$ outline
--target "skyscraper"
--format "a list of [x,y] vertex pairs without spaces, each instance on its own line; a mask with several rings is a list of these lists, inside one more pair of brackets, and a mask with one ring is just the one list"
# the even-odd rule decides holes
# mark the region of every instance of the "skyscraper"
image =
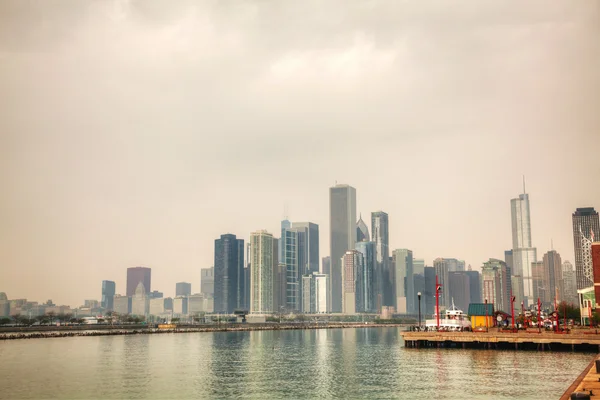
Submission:
[[300,261],[302,262],[301,271],[304,271],[303,274],[311,274],[315,272],[319,272],[320,253],[319,250],[319,225],[311,222],[292,222],[292,229],[296,230],[300,235],[300,244],[299,251],[301,254]]
[[310,274],[302,276],[302,288],[303,292],[302,297],[302,306],[300,311],[304,313],[315,313],[315,292],[314,275]]
[[322,264],[321,271],[320,269],[321,274],[325,274],[329,276],[331,272],[331,257],[329,256],[327,256],[322,258]]
[[146,267],[133,267],[127,269],[127,279],[126,296],[131,297],[135,295],[139,282],[143,283],[146,293],[149,294],[151,290],[151,269]]
[[467,310],[470,303],[471,295],[470,290],[471,288],[469,275],[467,275],[466,271],[454,271],[448,273],[448,289],[451,299],[450,304],[454,303],[456,307],[462,310]]
[[329,192],[330,202],[330,248],[331,266],[330,281],[331,311],[337,313],[342,312],[342,269],[341,260],[346,251],[354,249],[356,238],[356,189],[350,186],[341,184],[330,188]]
[[472,303],[482,303],[481,297],[481,293],[480,274],[478,271],[473,271],[469,264],[469,269],[465,272],[469,278],[470,293],[470,297],[469,302]]
[[369,241],[356,242],[356,250],[362,254],[362,264],[360,269],[358,272],[359,277],[356,292],[357,290],[357,312],[376,312],[374,276],[374,272],[376,264],[376,251],[375,242]]
[[565,260],[562,265],[563,281],[564,299],[567,303],[572,304],[578,304],[577,287],[576,277],[575,270],[571,262]]
[[214,295],[214,267],[209,268],[205,268],[201,269],[201,293],[208,295]]
[[371,212],[371,228],[372,240],[376,245],[376,255],[377,263],[375,273],[375,280],[376,290],[375,288],[377,310],[379,311],[382,306],[396,306],[396,295],[394,289],[393,274],[390,266],[389,241],[389,221],[388,214],[382,211]]
[[491,262],[491,260],[483,264],[481,276],[482,282],[482,294],[483,300],[494,305],[495,310],[503,310],[502,293],[500,274],[498,266],[500,260],[493,260],[498,262]]
[[557,299],[560,303],[564,298],[564,294],[562,270],[562,261],[559,253],[554,250],[551,250],[543,255],[543,261],[544,269],[548,276],[548,282],[551,299]]
[[364,221],[362,219],[362,215],[360,215],[358,221],[356,225],[357,233],[357,242],[368,241],[366,242],[370,241],[370,237],[368,228]]
[[537,300],[539,298],[543,305],[549,305],[552,301],[552,295],[553,291],[550,287],[548,280],[549,276],[546,270],[545,270],[543,261],[536,261],[532,263],[532,272],[533,294],[533,299]]
[[343,291],[342,312],[345,314],[356,314],[356,295],[357,271],[360,270],[363,263],[362,255],[359,251],[353,250],[348,250],[342,258],[342,271]]
[[251,246],[250,251],[251,255],[250,274],[250,313],[255,314],[269,314],[279,310],[273,310],[274,286],[273,274],[278,258],[278,241],[272,237],[274,236],[263,229],[252,233],[250,237],[250,242]]
[[495,310],[501,310],[506,312],[510,312],[510,294],[512,289],[511,276],[510,270],[504,261],[490,258],[482,267],[482,294],[485,300],[494,304]]
[[425,262],[424,259],[413,259],[413,268],[414,274],[419,274],[423,275],[424,273]]
[[527,193],[523,193],[517,198],[511,199],[512,243],[513,241],[512,258],[513,266],[512,275],[520,276],[519,283],[522,279],[523,285],[523,291],[518,290],[523,293],[523,300],[526,305],[532,304],[536,301],[533,297],[533,285],[532,278],[531,263],[537,261],[537,250],[532,247],[529,197]]
[[414,292],[414,283],[413,278],[414,274],[413,267],[413,258],[412,251],[407,249],[398,249],[393,251],[394,268],[395,284],[396,302],[394,305],[398,313],[415,313],[416,294]]
[[575,266],[577,285],[577,289],[583,289],[593,285],[593,277],[591,280],[591,251],[590,244],[596,240],[600,240],[600,221],[598,212],[592,207],[578,208],[572,215],[575,258]]
[[[291,223],[287,218],[281,221],[281,237],[283,240],[284,236],[284,231],[291,228]],[[278,244],[278,258],[281,262],[284,258],[283,252],[284,246],[284,242],[282,239]]]
[[244,239],[236,239],[236,235],[230,234],[223,234],[220,238],[215,240],[214,263],[214,313],[221,313],[232,314],[236,309],[243,308],[244,298]]
[[137,315],[142,316],[148,315],[149,311],[149,297],[143,283],[139,282],[131,302],[132,306],[131,312],[133,315]]
[[436,272],[434,267],[426,266],[424,268],[424,290],[423,297],[425,305],[425,315],[431,315],[434,313],[435,303],[435,292]]
[[180,283],[176,283],[176,295],[177,297],[182,296],[187,296],[191,295],[191,283],[183,282],[178,282]]
[[115,295],[116,291],[116,285],[114,281],[103,280],[102,284],[101,307],[108,311],[113,311],[113,299]]
[[464,271],[464,261],[460,261],[455,258],[436,258],[433,262],[433,266],[435,269],[435,273],[438,277],[438,281],[442,286],[442,292],[440,296],[440,306],[450,307],[451,301],[450,290],[448,278],[448,273],[453,272],[457,272],[461,268],[460,270]]
[[314,278],[315,290],[315,313],[326,313],[330,312],[330,297],[329,292],[330,285],[328,282],[329,276],[325,274],[313,274]]
[[300,311],[301,307],[301,284],[302,274],[300,270],[300,264],[298,248],[299,236],[298,232],[290,228],[282,228],[282,234],[279,247],[281,256],[280,261],[284,266],[285,272],[285,279],[286,295],[285,308],[290,311]]

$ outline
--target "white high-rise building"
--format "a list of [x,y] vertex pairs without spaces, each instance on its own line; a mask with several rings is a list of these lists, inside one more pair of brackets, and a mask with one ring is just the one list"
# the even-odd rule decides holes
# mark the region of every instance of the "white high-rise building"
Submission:
[[315,313],[328,313],[330,312],[329,277],[327,274],[320,274],[314,273],[315,297]]
[[273,272],[278,258],[277,254],[278,250],[277,242],[273,235],[262,229],[261,231],[253,232],[250,237],[250,314],[269,314],[274,312],[273,306],[274,288]]
[[149,298],[147,294],[143,283],[139,282],[135,291],[135,293],[132,299],[132,315],[144,316],[148,315],[149,311]]
[[523,193],[517,198],[511,199],[512,240],[513,244],[512,253],[513,266],[512,275],[520,276],[523,286],[523,300],[527,306],[535,302],[533,290],[532,269],[531,264],[537,261],[537,252],[536,248],[532,247],[529,198],[527,193]]
[[564,290],[564,299],[567,303],[574,304],[578,303],[576,274],[574,267],[572,263],[568,261],[564,261],[562,264],[563,288]]
[[341,184],[330,188],[330,258],[331,256],[330,278],[331,312],[342,313],[342,269],[341,260],[347,250],[354,250],[357,236],[356,221],[356,189],[350,186]]

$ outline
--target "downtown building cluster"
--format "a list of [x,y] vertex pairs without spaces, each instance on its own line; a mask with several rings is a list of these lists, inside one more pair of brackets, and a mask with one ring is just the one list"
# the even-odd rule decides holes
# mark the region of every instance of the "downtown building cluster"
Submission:
[[5,294],[0,293],[0,316],[21,313],[33,315],[74,313],[79,316],[96,315],[110,311],[123,315],[133,315],[163,319],[188,317],[201,314],[233,314],[237,312],[264,315],[287,313],[323,314],[338,313],[350,315],[363,313],[374,314],[416,315],[420,309],[426,316],[435,313],[435,279],[443,286],[439,300],[441,310],[454,306],[466,311],[470,304],[488,302],[497,310],[509,311],[511,298],[524,308],[532,308],[539,300],[548,308],[555,302],[596,305],[593,293],[592,241],[600,235],[598,213],[592,208],[578,208],[572,216],[575,257],[575,265],[561,259],[560,254],[552,248],[540,257],[532,243],[529,196],[526,191],[510,201],[512,234],[512,249],[504,251],[504,259],[491,258],[475,269],[458,258],[437,258],[428,266],[423,258],[416,258],[411,249],[390,247],[389,216],[385,211],[371,211],[369,224],[357,212],[356,189],[348,185],[337,184],[329,189],[329,256],[321,257],[319,246],[319,226],[312,222],[281,221],[281,229],[276,234],[263,230],[252,231],[247,242],[233,234],[223,234],[214,241],[214,267],[201,270],[200,292],[192,294],[192,284],[185,282],[176,283],[176,297],[163,297],[163,293],[152,288],[151,269],[143,267],[128,268],[125,294],[118,294],[115,281],[102,281],[101,301],[86,300],[84,305],[76,309],[55,305],[50,301],[40,304],[22,299],[8,300]]

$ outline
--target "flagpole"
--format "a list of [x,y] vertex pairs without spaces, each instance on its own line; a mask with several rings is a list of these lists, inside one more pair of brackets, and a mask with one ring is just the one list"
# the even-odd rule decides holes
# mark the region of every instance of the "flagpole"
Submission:
[[513,330],[515,328],[514,313],[514,304],[515,298],[512,293],[512,289],[511,291],[511,310],[512,326]]

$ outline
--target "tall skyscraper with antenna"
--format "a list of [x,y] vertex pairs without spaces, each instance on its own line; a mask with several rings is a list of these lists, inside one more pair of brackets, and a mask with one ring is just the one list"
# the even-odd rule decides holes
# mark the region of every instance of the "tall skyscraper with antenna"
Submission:
[[532,246],[531,232],[530,209],[529,197],[526,191],[525,184],[525,180],[523,177],[523,193],[517,198],[511,199],[512,240],[513,244],[512,250],[513,262],[513,268],[512,275],[521,277],[515,284],[519,286],[520,291],[523,295],[523,299],[516,299],[517,303],[520,300],[525,302],[525,306],[535,302],[533,291],[532,268],[531,263],[537,261],[537,249]]

